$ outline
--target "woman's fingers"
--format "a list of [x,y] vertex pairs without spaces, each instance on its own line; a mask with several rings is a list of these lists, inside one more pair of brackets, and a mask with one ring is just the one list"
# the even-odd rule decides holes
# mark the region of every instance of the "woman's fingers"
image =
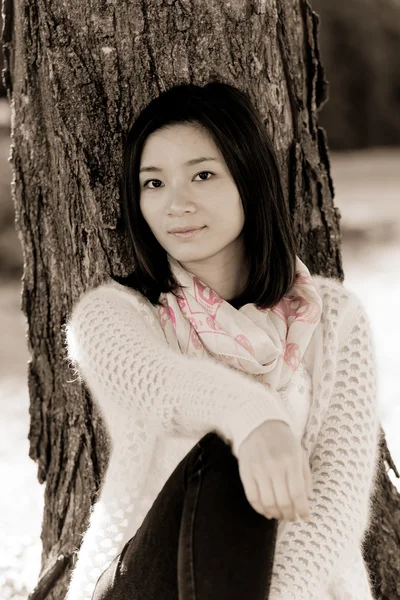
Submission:
[[270,466],[266,469],[255,469],[255,476],[259,491],[261,502],[264,509],[264,513],[280,520],[294,520],[295,515],[285,479],[285,471],[279,463],[274,466]]
[[280,465],[269,469],[254,465],[252,471],[241,470],[239,465],[240,476],[247,500],[256,512],[270,518],[281,520],[295,521],[298,513],[302,519],[308,520],[309,516],[307,489],[304,477],[307,464],[302,468],[294,465],[293,461],[284,466]]
[[255,469],[255,479],[259,494],[260,502],[263,508],[263,512],[268,518],[283,519],[283,514],[281,508],[278,504],[272,480],[268,475],[267,471],[259,469]]
[[241,468],[241,464],[239,461],[239,471],[241,480],[245,493],[247,500],[254,510],[260,514],[264,515],[264,510],[260,500],[259,492],[257,484],[252,472],[244,468]]
[[239,449],[239,472],[247,499],[256,512],[269,518],[294,521],[299,517],[309,521],[309,501],[312,497],[313,491],[313,482],[307,452],[300,444],[287,424],[276,421],[267,420],[254,430],[242,443]]

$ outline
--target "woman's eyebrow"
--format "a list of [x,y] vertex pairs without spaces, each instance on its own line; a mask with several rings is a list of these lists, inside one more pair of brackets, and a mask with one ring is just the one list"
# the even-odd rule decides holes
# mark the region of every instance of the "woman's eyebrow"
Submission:
[[[217,158],[213,157],[198,157],[200,158],[196,158],[188,160],[183,166],[190,166],[201,162],[208,161],[215,161],[219,162]],[[158,167],[153,166],[149,166],[140,168],[139,174],[145,171],[158,172],[163,170],[164,169]]]

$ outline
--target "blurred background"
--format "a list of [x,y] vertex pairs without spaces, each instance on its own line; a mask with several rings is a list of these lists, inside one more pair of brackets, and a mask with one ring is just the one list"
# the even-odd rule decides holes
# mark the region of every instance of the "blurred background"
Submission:
[[[400,469],[400,439],[397,432],[400,424],[400,386],[398,341],[400,333],[397,315],[400,301],[400,0],[313,0],[312,5],[321,18],[320,37],[322,60],[330,86],[330,99],[320,112],[320,122],[327,131],[336,204],[342,213],[343,256],[346,287],[359,295],[369,316],[373,330],[378,370],[378,397],[381,420],[394,461]],[[10,188],[12,173],[9,160],[10,138],[10,109],[2,81],[0,87],[0,329],[2,333],[0,345],[0,481],[5,482],[0,499],[0,529],[3,533],[0,551],[0,587],[2,600],[25,600],[37,582],[41,551],[40,533],[44,490],[37,481],[35,464],[29,457],[28,433],[29,427],[29,403],[26,377],[29,357],[26,340],[26,320],[20,308],[23,265],[20,243],[14,224],[14,210]],[[400,492],[400,482],[391,471],[391,480]],[[0,69],[4,58],[0,51]]]

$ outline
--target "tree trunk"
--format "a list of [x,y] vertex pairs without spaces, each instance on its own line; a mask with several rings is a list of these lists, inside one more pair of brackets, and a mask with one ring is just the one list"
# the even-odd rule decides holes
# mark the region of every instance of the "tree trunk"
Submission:
[[[41,579],[31,599],[59,600],[65,593],[74,553],[87,522],[89,508],[106,469],[106,430],[84,386],[74,381],[67,363],[62,329],[73,304],[84,290],[104,281],[105,273],[125,275],[131,264],[122,230],[118,184],[121,166],[122,139],[131,117],[161,91],[183,80],[201,84],[214,77],[248,90],[275,143],[284,176],[285,191],[301,244],[299,255],[313,273],[343,278],[338,210],[334,205],[326,138],[318,123],[317,111],[326,98],[326,84],[318,50],[318,19],[306,0],[232,0],[229,4],[221,0],[181,0],[81,1],[3,0],[5,69],[3,76],[12,106],[12,162],[14,177],[12,188],[18,233],[23,251],[22,308],[28,320],[28,338],[31,355],[28,372],[30,400],[30,457],[37,462],[39,482],[46,482]],[[399,497],[386,474],[386,467],[394,468],[383,437],[380,487],[376,499],[376,519],[381,528],[373,528],[366,555],[377,580],[377,597],[393,600],[400,572],[392,557],[399,555],[400,525],[392,517],[400,508]]]

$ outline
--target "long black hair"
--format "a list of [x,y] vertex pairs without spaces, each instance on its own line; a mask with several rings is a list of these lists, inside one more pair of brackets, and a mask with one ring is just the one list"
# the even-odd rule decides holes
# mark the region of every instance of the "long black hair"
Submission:
[[149,299],[153,305],[160,305],[159,296],[162,291],[176,293],[179,289],[170,268],[166,251],[156,239],[141,212],[139,173],[142,149],[147,138],[153,132],[169,125],[188,123],[205,127],[221,152],[238,189],[243,206],[245,220],[243,230],[245,253],[249,274],[247,283],[239,295],[229,302],[236,308],[248,303],[254,303],[260,308],[274,307],[288,291],[295,281],[296,257],[297,248],[289,211],[285,202],[278,164],[272,144],[260,115],[255,109],[246,93],[229,84],[213,81],[203,86],[188,84],[177,85],[163,92],[146,106],[130,126],[124,142],[121,188],[123,222],[130,241],[134,267],[133,272],[126,277],[110,276],[117,282],[136,290]]

